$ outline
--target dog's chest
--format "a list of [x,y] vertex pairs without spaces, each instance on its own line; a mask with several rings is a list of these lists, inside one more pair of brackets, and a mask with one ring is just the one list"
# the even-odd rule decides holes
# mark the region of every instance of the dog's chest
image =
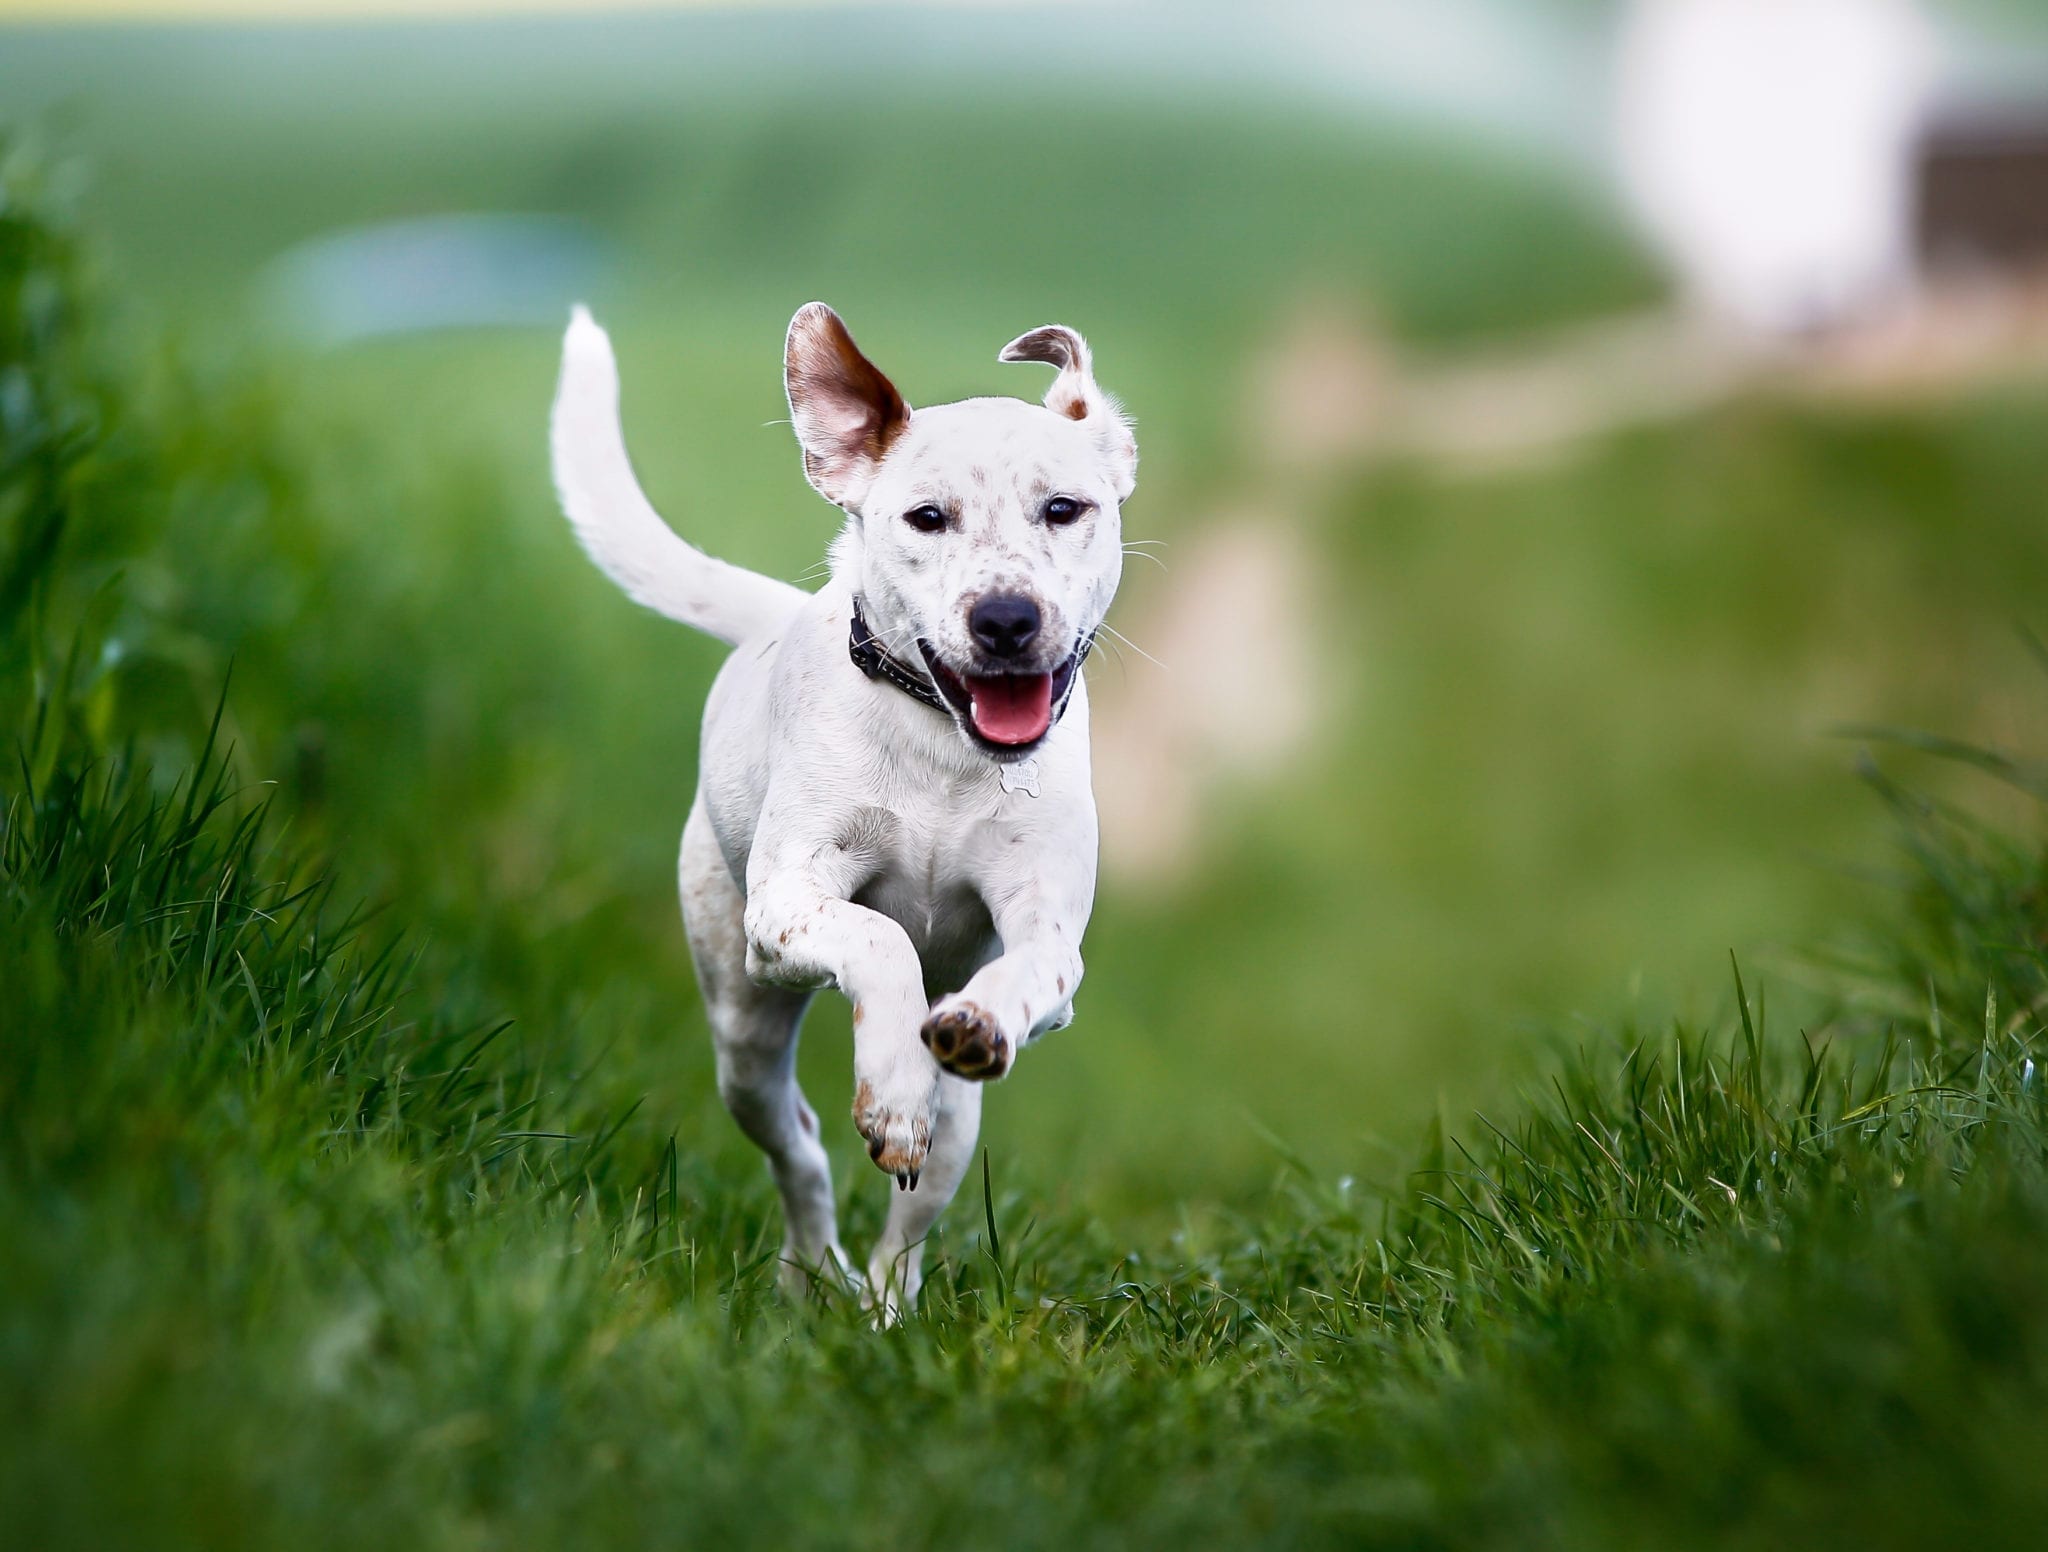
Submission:
[[951,804],[939,803],[905,811],[903,807],[865,809],[859,818],[860,844],[870,872],[854,899],[896,921],[910,937],[924,966],[927,982],[941,989],[951,990],[1000,949],[980,881],[980,863],[987,855],[992,824],[985,816],[956,811]]

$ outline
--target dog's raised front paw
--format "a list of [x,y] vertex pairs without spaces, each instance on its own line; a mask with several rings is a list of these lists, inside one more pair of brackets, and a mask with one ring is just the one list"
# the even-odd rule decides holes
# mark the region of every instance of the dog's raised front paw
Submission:
[[981,1081],[1005,1077],[1014,1059],[1014,1048],[991,1015],[973,1003],[947,998],[934,1008],[921,1027],[921,1038],[941,1067],[958,1077]]
[[853,1108],[855,1122],[867,1144],[869,1155],[879,1168],[895,1177],[900,1189],[909,1190],[915,1188],[931,1144],[932,1117],[928,1106],[915,1111],[892,1110],[878,1100],[872,1086],[864,1081],[857,1084]]

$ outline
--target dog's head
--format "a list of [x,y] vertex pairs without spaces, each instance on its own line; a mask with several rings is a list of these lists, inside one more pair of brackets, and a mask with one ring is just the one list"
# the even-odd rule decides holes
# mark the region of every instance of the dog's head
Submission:
[[834,310],[812,302],[793,318],[786,346],[786,388],[808,480],[851,519],[835,553],[835,570],[856,588],[869,626],[892,656],[925,668],[969,741],[1000,759],[1020,758],[1044,739],[1071,694],[1087,644],[1107,613],[1121,574],[1120,505],[1135,485],[1136,448],[1129,424],[1093,379],[1089,349],[1078,333],[1058,325],[1035,329],[1003,348],[999,360],[1052,364],[1059,372],[1042,406],[1007,398],[979,398],[913,411],[894,386],[859,350]]

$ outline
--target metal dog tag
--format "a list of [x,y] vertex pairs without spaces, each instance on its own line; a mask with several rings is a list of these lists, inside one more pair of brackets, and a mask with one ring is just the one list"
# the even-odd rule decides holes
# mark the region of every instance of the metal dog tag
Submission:
[[1002,764],[999,769],[1002,788],[1007,793],[1021,792],[1033,798],[1038,798],[1041,794],[1038,763],[1033,756],[1020,761]]

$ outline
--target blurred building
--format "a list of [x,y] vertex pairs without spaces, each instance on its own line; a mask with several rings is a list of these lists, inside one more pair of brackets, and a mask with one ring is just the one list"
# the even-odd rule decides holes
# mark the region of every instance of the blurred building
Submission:
[[1916,168],[1916,247],[1923,268],[1932,277],[1964,280],[2038,274],[2048,269],[2048,105],[1961,104],[1934,115],[1920,140]]
[[1902,292],[1912,273],[1913,152],[1937,82],[1933,34],[1908,0],[1641,0],[1618,41],[1618,153],[1625,192],[1690,293],[1711,308],[1763,332],[1796,332],[1843,321]]
[[1910,0],[1637,0],[1616,38],[1616,155],[1625,197],[1691,298],[1711,312],[1765,335],[1801,334],[1879,318],[1935,279],[2012,279],[2048,261],[2048,73],[1992,63],[1992,48],[1950,20],[1945,30]]

